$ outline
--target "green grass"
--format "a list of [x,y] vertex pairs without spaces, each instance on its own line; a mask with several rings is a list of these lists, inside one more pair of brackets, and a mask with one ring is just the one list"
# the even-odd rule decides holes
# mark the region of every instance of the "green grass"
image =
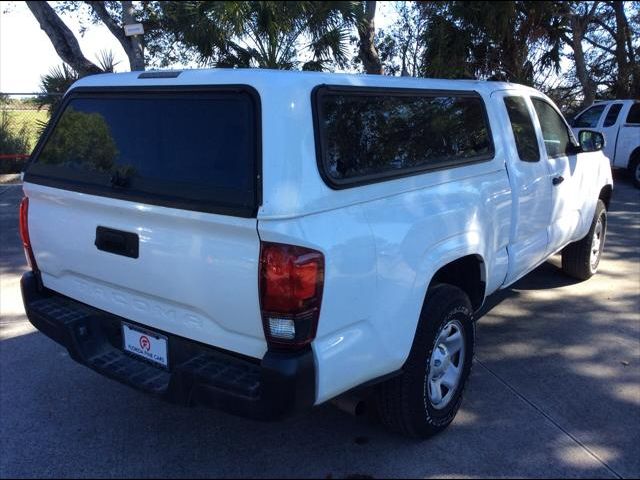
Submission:
[[11,121],[11,130],[17,133],[21,130],[23,126],[26,126],[28,133],[29,146],[32,150],[38,141],[40,129],[37,121],[47,122],[49,118],[47,110],[9,110],[8,111]]

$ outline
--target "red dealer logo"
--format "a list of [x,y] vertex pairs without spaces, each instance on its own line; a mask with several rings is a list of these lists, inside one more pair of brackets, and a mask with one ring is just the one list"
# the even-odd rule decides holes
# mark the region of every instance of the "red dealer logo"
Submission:
[[143,350],[149,351],[150,349],[150,341],[148,337],[143,335],[142,335],[139,340],[140,345]]

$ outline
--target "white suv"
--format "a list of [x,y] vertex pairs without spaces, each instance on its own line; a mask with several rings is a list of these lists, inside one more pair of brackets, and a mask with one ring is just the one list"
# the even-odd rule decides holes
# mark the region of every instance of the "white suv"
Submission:
[[640,189],[640,101],[634,100],[612,100],[610,101],[598,101],[578,114],[572,123],[575,134],[579,135],[580,131],[584,129],[594,130],[603,134],[605,138],[604,154],[609,158],[613,168],[628,169],[636,187]]
[[420,438],[443,430],[455,417],[472,363],[475,338],[474,315],[488,295],[511,284],[562,249],[564,271],[583,280],[596,273],[604,243],[612,183],[609,163],[602,153],[602,134],[584,130],[578,144],[561,114],[549,99],[533,89],[507,83],[399,78],[253,70],[199,70],[98,75],[83,78],[71,88],[35,150],[24,177],[24,197],[20,212],[20,231],[31,270],[21,281],[27,316],[38,329],[66,347],[73,359],[115,380],[178,403],[210,405],[253,418],[275,418],[331,400],[354,407],[366,396],[373,399],[386,426]]

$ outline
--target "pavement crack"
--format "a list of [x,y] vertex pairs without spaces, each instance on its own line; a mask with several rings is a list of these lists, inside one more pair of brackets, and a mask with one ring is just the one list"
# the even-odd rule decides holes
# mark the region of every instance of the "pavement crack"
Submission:
[[620,475],[585,444],[554,420],[551,416],[517,390],[495,372],[486,365],[475,355],[475,362],[479,365],[514,394],[545,418],[571,439],[606,469],[617,478],[620,479],[625,478]]

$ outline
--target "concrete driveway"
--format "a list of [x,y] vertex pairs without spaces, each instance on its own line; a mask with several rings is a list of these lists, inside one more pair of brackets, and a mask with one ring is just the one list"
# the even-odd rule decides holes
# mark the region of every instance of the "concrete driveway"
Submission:
[[256,423],[206,409],[187,409],[166,404],[106,379],[73,362],[62,348],[32,328],[24,316],[17,284],[25,263],[17,231],[17,208],[21,194],[20,186],[0,186],[0,476],[77,477],[354,477],[640,477],[640,193],[623,177],[617,179],[605,253],[598,276],[580,284],[560,273],[557,258],[547,263],[509,289],[491,298],[479,323],[479,346],[470,384],[459,415],[447,431],[428,441],[416,442],[386,432],[373,418],[353,418],[327,405],[307,414],[281,423]]

